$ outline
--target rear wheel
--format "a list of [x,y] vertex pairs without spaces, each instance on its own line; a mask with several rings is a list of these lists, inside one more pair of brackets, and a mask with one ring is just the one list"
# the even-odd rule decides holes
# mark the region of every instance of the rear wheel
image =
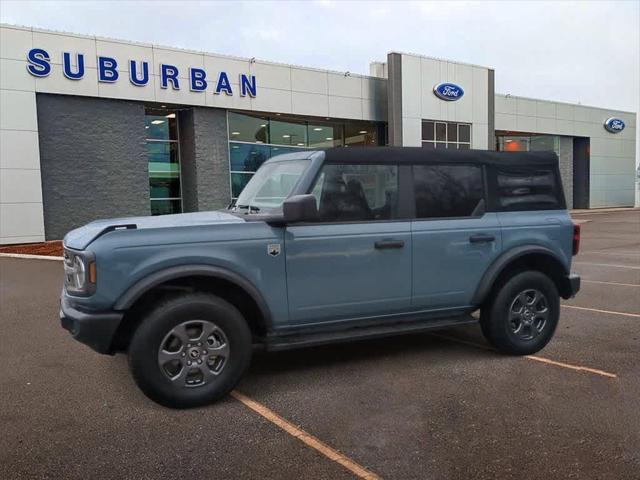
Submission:
[[488,342],[497,349],[505,353],[519,355],[525,355],[534,353],[544,348],[551,339],[558,324],[560,307],[560,298],[554,282],[546,275],[537,271],[524,271],[511,277],[493,294],[491,299],[481,312],[481,328]]
[[242,315],[234,306],[217,296],[201,293],[193,293],[167,300],[148,314],[134,334],[129,347],[129,361],[131,370],[136,383],[147,396],[166,407],[183,408],[208,404],[224,396],[233,388],[249,365],[252,347],[251,333]]

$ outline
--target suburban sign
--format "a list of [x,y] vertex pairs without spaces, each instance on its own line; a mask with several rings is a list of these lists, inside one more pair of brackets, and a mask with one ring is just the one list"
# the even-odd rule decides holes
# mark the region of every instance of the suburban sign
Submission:
[[[159,64],[158,71],[161,88],[166,89],[180,90],[183,83],[187,83],[190,90],[196,92],[203,92],[207,90],[210,81],[213,86],[213,94],[220,94],[233,95],[233,85],[225,71],[220,71],[214,81],[207,77],[207,73],[204,69],[192,67],[188,69],[188,79],[179,78],[179,70],[177,66],[166,64]],[[46,49],[34,48],[27,53],[27,69],[30,74],[37,77],[46,77],[52,72],[51,59]],[[72,54],[65,51],[62,56],[63,73],[66,78],[76,81],[81,80],[85,74],[85,55],[81,53]],[[99,82],[108,83],[117,82],[120,78],[120,71],[118,61],[114,58],[103,56],[97,56],[97,76]],[[149,62],[144,61],[128,60],[128,73],[123,73],[128,76],[130,83],[138,87],[145,87],[149,82],[150,77]],[[240,74],[238,82],[241,96],[255,97],[257,93],[256,79],[255,75]]]
[[448,101],[455,101],[460,99],[464,94],[464,90],[459,86],[455,84],[451,83],[441,83],[434,86],[433,91],[435,95],[441,99]]
[[604,122],[604,126],[606,130],[612,133],[618,133],[625,129],[625,122],[622,120],[614,117],[610,117]]

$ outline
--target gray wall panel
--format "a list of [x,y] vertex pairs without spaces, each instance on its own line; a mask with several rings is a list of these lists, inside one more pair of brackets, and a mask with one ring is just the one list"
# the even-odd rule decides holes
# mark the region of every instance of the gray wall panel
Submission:
[[559,165],[567,207],[569,209],[573,208],[573,137],[567,137],[561,136],[559,139],[560,143],[559,147]]
[[189,165],[192,171],[187,173],[183,167],[183,174],[185,178],[192,177],[188,182],[192,191],[187,191],[186,187],[183,195],[190,198],[196,198],[198,211],[213,210],[226,207],[231,200],[229,169],[229,153],[226,110],[220,109],[194,107],[192,111],[193,123],[191,124],[192,132],[187,134],[192,142],[192,146],[184,153],[193,156],[185,159],[185,166]]
[[37,106],[45,229],[46,240],[61,239],[67,231],[99,218],[149,214],[149,187],[147,155],[145,148],[144,109],[143,104],[126,101],[59,95],[37,94]]

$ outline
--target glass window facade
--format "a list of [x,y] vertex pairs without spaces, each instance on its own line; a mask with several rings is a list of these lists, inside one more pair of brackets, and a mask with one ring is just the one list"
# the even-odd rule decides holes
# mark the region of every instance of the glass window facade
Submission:
[[438,121],[424,120],[422,123],[422,147],[433,149],[471,149],[471,125],[464,123],[446,122]]
[[496,132],[496,147],[498,151],[552,151],[559,155],[560,145],[560,137],[552,135],[541,135],[525,133]]
[[146,148],[148,161],[151,215],[178,213],[182,213],[182,204],[178,134],[178,124],[175,112],[162,110],[146,109],[145,116]]
[[384,145],[384,131],[383,124],[363,121],[325,121],[317,120],[309,121],[297,118],[278,115],[251,115],[235,112],[229,112],[228,117],[230,162],[232,199],[236,199],[257,169],[269,158],[276,155],[304,150],[344,146]]

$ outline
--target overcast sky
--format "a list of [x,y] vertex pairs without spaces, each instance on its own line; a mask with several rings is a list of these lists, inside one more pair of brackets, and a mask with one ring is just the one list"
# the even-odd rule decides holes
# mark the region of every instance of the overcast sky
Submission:
[[388,51],[404,51],[472,63],[496,68],[496,91],[503,93],[637,111],[640,100],[640,1],[586,2],[365,2],[318,1],[314,2],[98,2],[37,2],[0,0],[1,22],[86,34],[118,38],[301,65],[368,74],[369,61],[385,59]]

